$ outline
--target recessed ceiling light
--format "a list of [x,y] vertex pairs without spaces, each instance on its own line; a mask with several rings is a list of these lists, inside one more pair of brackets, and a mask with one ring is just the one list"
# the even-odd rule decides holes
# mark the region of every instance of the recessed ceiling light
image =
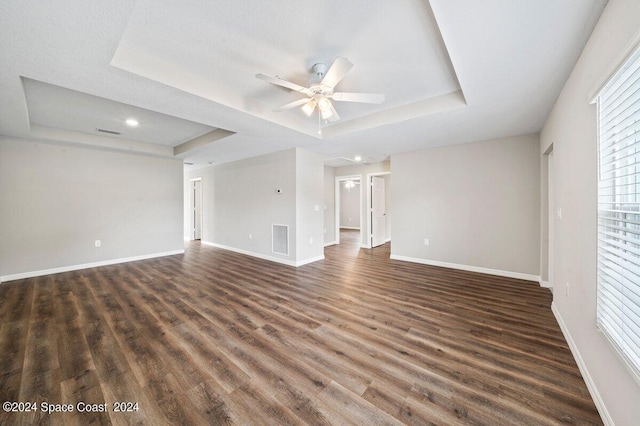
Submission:
[[357,162],[360,162],[362,160],[361,156],[355,156],[354,160]]
[[131,127],[135,127],[139,125],[139,122],[136,120],[131,118],[126,120],[126,124]]

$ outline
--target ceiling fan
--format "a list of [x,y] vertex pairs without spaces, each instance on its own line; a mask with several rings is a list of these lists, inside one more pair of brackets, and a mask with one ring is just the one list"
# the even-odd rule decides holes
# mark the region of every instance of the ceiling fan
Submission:
[[332,101],[368,103],[373,104],[380,104],[385,100],[385,96],[381,94],[335,92],[334,88],[354,65],[346,58],[338,57],[327,71],[326,63],[316,63],[312,68],[312,75],[309,87],[304,87],[277,77],[273,77],[262,74],[255,74],[258,79],[299,92],[308,96],[274,109],[274,111],[282,111],[302,106],[302,111],[310,117],[317,106],[322,119],[334,122],[339,120],[340,118],[333,105]]

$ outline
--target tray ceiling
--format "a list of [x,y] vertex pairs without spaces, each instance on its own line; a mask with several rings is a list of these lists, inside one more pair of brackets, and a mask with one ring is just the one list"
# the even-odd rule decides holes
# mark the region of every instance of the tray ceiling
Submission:
[[[385,158],[392,153],[539,132],[607,1],[603,0],[485,0],[410,0],[361,2],[330,0],[321,2],[253,1],[111,0],[107,3],[78,1],[59,3],[30,0],[6,0],[0,3],[0,94],[0,135],[95,144],[164,155],[193,134],[196,139],[184,143],[178,156],[198,166],[221,163],[295,147],[305,148],[335,158]],[[78,110],[66,116],[43,111],[54,103],[30,91],[28,79],[194,123],[195,128],[170,136],[159,127],[134,136],[136,144],[111,139],[87,142]],[[277,113],[271,110],[299,96],[254,78],[256,73],[265,73],[305,85],[312,65],[317,62],[332,63],[337,56],[348,58],[355,65],[337,88],[342,91],[385,93],[386,101],[380,105],[335,103],[342,120],[325,126],[319,140],[317,117],[308,118],[298,109]],[[59,109],[73,108],[75,95],[59,97]],[[105,112],[101,106],[92,105],[96,117]]]

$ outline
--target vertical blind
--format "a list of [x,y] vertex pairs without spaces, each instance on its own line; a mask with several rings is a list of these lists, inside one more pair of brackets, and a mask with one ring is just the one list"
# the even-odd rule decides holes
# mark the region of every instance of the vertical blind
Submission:
[[598,187],[598,222],[597,317],[598,326],[640,377],[640,48],[630,58],[608,83],[598,97],[598,130],[599,134],[598,159],[599,172]]

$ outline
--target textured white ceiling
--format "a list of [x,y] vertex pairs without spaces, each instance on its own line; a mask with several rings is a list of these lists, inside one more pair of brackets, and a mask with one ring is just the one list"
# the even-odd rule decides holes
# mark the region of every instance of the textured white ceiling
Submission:
[[[299,146],[333,157],[383,158],[395,152],[536,132],[540,130],[607,1],[603,0],[441,0],[289,2],[215,1],[137,0],[41,2],[36,0],[3,0],[0,4],[0,134],[33,138],[21,76],[213,127],[231,130],[237,134],[196,149],[189,160],[200,164],[220,163]],[[341,105],[339,111],[346,119],[326,129],[322,141],[314,137],[317,124],[295,111],[274,114],[270,109],[296,96],[254,78],[254,73],[276,74],[303,84],[309,67],[318,60],[330,62],[339,55],[349,58],[355,66],[338,88],[343,91],[384,92],[389,101],[379,106]],[[441,96],[459,88],[461,93]],[[166,81],[173,71],[173,84]]]

